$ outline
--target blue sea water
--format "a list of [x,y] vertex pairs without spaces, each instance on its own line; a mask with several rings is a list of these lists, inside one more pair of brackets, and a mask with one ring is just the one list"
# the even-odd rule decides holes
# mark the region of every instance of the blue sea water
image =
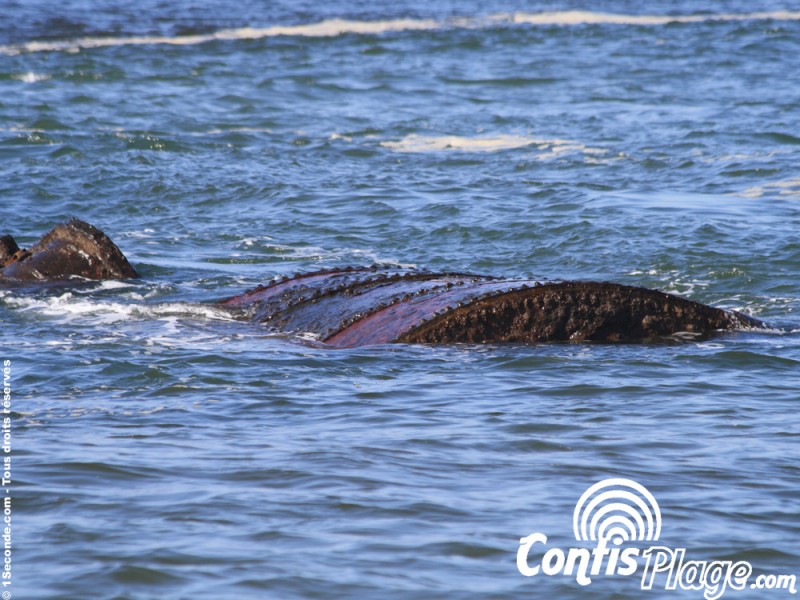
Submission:
[[[520,537],[543,531],[553,547],[573,547],[572,514],[583,491],[610,476],[636,480],[657,498],[663,518],[660,544],[687,549],[687,559],[749,561],[757,574],[800,575],[800,68],[800,5],[763,0],[704,3],[452,1],[371,3],[354,0],[237,3],[5,0],[0,8],[0,230],[27,244],[72,215],[97,225],[113,238],[144,278],[36,292],[0,291],[1,359],[12,361],[11,483],[1,491],[12,499],[9,594],[14,598],[703,598],[703,590],[640,590],[640,576],[598,576],[585,588],[568,575],[524,577],[516,568]],[[607,280],[652,287],[764,319],[771,330],[728,334],[710,340],[611,344],[388,346],[326,351],[227,317],[207,302],[235,294],[279,275],[373,262],[516,277]],[[725,598],[784,598],[790,592],[748,588]]]

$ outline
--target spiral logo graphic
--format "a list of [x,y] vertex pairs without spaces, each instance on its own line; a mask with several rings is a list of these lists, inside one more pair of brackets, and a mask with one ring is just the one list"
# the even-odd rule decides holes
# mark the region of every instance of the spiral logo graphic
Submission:
[[573,517],[573,529],[577,541],[585,541],[610,540],[617,544],[633,541],[658,540],[661,528],[661,516],[659,506],[652,494],[642,485],[632,480],[623,478],[610,478],[599,482],[588,488],[577,502]]

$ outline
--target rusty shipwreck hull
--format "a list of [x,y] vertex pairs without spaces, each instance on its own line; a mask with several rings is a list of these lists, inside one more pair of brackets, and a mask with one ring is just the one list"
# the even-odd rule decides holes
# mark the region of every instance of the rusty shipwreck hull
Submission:
[[605,282],[506,280],[481,275],[390,270],[372,267],[314,272],[280,280],[219,302],[223,306],[244,310],[249,319],[281,332],[310,334],[332,347],[344,348],[391,343],[528,343],[558,341],[630,341],[669,336],[684,332],[705,337],[716,332],[765,326],[761,322],[734,311],[727,311],[654,290]]
[[[508,280],[482,275],[361,267],[315,272],[283,279],[219,302],[234,313],[283,333],[309,334],[332,347],[352,347],[391,343],[455,343],[579,341],[630,341],[674,335],[685,331],[703,337],[721,331],[766,326],[756,319],[653,290],[603,282]],[[139,277],[120,250],[102,231],[87,223],[74,219],[56,226],[29,249],[20,249],[11,235],[0,236],[0,287],[55,285],[82,280],[125,279]]]

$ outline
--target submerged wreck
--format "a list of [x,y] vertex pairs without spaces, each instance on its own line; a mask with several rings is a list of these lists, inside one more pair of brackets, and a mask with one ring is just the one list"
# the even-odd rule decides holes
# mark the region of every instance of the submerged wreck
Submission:
[[[512,280],[483,275],[402,270],[374,266],[318,271],[278,280],[216,303],[237,315],[280,332],[311,335],[329,346],[343,348],[392,343],[530,343],[560,341],[589,341],[610,342],[633,341],[685,334],[703,338],[722,331],[764,327],[764,323],[735,311],[724,310],[651,289],[606,282]],[[0,237],[0,286],[81,280],[125,279],[139,277],[124,255],[101,230],[75,219],[55,227],[30,249],[21,250],[10,235]]]

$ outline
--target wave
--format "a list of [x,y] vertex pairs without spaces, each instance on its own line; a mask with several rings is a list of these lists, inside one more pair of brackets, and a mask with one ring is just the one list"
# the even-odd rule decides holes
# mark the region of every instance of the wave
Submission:
[[615,25],[658,26],[673,23],[698,23],[722,21],[742,21],[759,20],[800,21],[800,11],[784,11],[685,15],[634,15],[585,11],[552,11],[535,13],[520,12],[496,14],[483,17],[450,19],[441,21],[432,19],[400,19],[369,21],[331,19],[304,25],[280,25],[261,28],[248,27],[225,29],[206,34],[170,36],[88,37],[74,39],[45,41],[34,41],[13,45],[0,45],[0,54],[11,55],[39,52],[78,52],[89,49],[137,45],[173,45],[188,46],[217,41],[252,40],[282,36],[311,37],[335,37],[348,34],[367,35],[379,35],[384,33],[410,31],[427,31],[445,29],[479,29],[501,25],[565,26],[588,25]]
[[[24,296],[17,296],[4,292],[0,292],[0,299],[8,306],[23,312],[29,312],[46,317],[68,321],[74,318],[88,317],[93,324],[112,324],[133,320],[201,319],[219,321],[236,321],[235,317],[229,310],[208,304],[166,303],[148,305],[103,301],[82,297],[71,292],[67,292],[61,295],[41,298]],[[115,289],[114,282],[104,282],[103,289]],[[124,283],[119,287],[128,287]]]

